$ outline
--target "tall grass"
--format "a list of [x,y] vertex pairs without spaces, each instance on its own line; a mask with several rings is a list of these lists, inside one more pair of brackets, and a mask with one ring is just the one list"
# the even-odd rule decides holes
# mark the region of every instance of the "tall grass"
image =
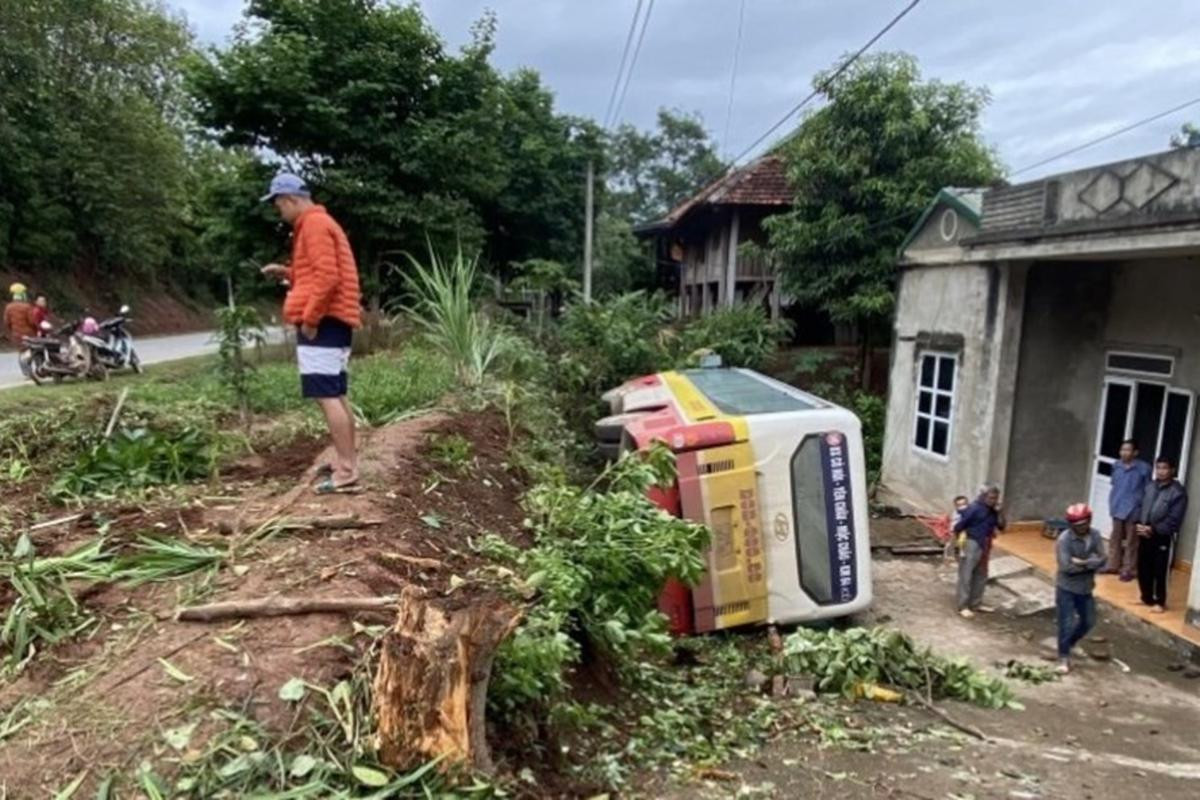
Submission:
[[468,386],[478,385],[497,364],[508,348],[510,335],[477,307],[473,292],[478,274],[477,259],[467,257],[459,250],[451,260],[445,260],[430,247],[427,265],[408,254],[411,270],[403,277],[412,298],[411,305],[404,309],[405,314],[423,330],[428,341],[436,347],[450,360],[459,378]]

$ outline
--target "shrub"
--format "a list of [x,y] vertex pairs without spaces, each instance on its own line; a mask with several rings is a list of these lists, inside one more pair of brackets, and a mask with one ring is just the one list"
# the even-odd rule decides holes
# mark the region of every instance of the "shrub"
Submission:
[[80,454],[74,464],[54,482],[50,492],[57,496],[80,496],[182,482],[211,475],[215,460],[215,449],[209,435],[196,428],[188,427],[177,433],[171,434],[146,429],[122,430],[111,438],[96,443]]
[[600,394],[630,378],[665,368],[671,361],[664,344],[666,327],[671,318],[671,307],[663,298],[636,291],[591,304],[573,304],[563,316],[560,326],[558,348],[561,352],[558,381],[563,388],[582,399]]
[[785,320],[772,321],[761,306],[743,304],[721,309],[687,322],[674,341],[674,361],[680,365],[691,362],[696,351],[710,350],[721,356],[723,366],[760,369],[777,349],[791,334],[791,323]]
[[583,651],[602,655],[618,672],[634,664],[641,653],[666,650],[665,620],[655,607],[655,599],[668,577],[695,584],[705,569],[701,554],[709,539],[705,527],[664,513],[646,498],[647,488],[674,480],[673,454],[661,447],[641,455],[629,455],[607,469],[592,486],[584,488],[560,484],[541,484],[529,492],[525,502],[535,540],[534,546],[523,551],[491,536],[484,547],[493,555],[517,565],[526,585],[538,592],[522,624],[500,649],[488,700],[502,717],[511,718],[519,714],[547,714],[565,690],[568,671],[581,660]]
[[253,368],[245,359],[245,347],[252,346],[261,349],[265,342],[266,332],[257,309],[247,305],[230,305],[217,309],[215,314],[218,325],[216,336],[218,344],[218,373],[222,382],[234,396],[242,423],[246,422],[249,410],[250,388]]

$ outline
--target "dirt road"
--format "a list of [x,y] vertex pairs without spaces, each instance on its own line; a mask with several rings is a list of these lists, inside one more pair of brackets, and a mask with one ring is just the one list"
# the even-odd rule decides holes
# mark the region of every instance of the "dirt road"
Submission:
[[[874,732],[874,744],[862,751],[818,746],[812,741],[781,741],[752,759],[729,766],[737,781],[680,787],[668,797],[895,798],[1098,800],[1135,797],[1188,798],[1200,797],[1200,680],[1189,680],[1165,667],[1179,660],[1176,654],[1116,622],[1102,609],[1095,635],[1106,638],[1114,655],[1132,669],[1126,674],[1115,661],[1081,659],[1076,670],[1065,679],[1037,686],[1011,681],[1025,710],[990,711],[959,703],[942,704],[955,719],[981,730],[990,740],[984,743],[953,731],[922,709],[859,702],[846,724]],[[984,666],[1014,658],[1045,665],[1043,641],[1054,632],[1050,614],[1023,618],[996,614],[965,621],[953,614],[953,569],[931,560],[894,559],[875,561],[877,604],[868,622],[887,622],[947,655],[963,655]]]

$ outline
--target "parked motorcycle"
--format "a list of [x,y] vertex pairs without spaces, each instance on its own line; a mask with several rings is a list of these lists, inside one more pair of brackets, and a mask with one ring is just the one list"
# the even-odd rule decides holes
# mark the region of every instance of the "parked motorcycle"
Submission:
[[39,385],[49,380],[58,382],[66,378],[89,378],[101,380],[107,378],[107,370],[94,359],[92,349],[84,343],[77,331],[79,324],[75,322],[68,323],[57,330],[46,320],[40,324],[40,335],[23,339],[23,348],[18,356],[22,371],[30,380]]
[[142,373],[143,367],[133,345],[132,337],[126,327],[130,319],[130,307],[122,304],[117,315],[98,324],[90,318],[84,322],[88,329],[83,332],[82,341],[92,349],[94,359],[108,370],[119,370],[128,368],[137,373]]

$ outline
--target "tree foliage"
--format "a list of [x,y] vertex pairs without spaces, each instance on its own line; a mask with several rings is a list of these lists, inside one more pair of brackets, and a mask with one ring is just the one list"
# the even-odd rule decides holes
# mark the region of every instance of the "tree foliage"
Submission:
[[618,294],[629,290],[653,288],[654,268],[648,264],[645,251],[632,234],[633,225],[659,218],[721,174],[724,166],[713,141],[698,115],[663,108],[659,110],[656,129],[644,132],[631,125],[622,125],[609,137],[607,195],[600,201],[596,224],[596,263],[595,288],[598,295]]
[[186,27],[147,0],[31,0],[0,4],[0,196],[0,261],[65,269],[82,263],[110,275],[118,271],[149,276],[171,263],[187,182],[182,116],[183,100],[179,66],[192,47]]
[[720,175],[724,167],[713,142],[698,115],[663,108],[658,111],[656,131],[643,132],[630,125],[622,125],[613,135],[611,145],[611,206],[635,222],[646,222],[665,215],[668,211]]
[[945,186],[980,186],[994,181],[1000,173],[995,156],[979,139],[979,117],[988,100],[988,92],[961,84],[922,80],[916,61],[905,54],[883,54],[860,60],[839,77],[823,72],[814,80],[828,101],[826,106],[803,121],[795,135],[780,148],[796,192],[792,211],[766,220],[771,246],[781,258],[785,286],[799,301],[826,310],[835,320],[871,323],[887,318],[893,309],[896,250],[918,215],[939,189]]
[[472,41],[457,54],[448,53],[416,5],[398,6],[376,0],[253,0],[231,46],[194,62],[189,73],[199,119],[223,144],[266,149],[308,177],[347,230],[361,261],[378,285],[383,261],[399,263],[399,252],[422,252],[428,237],[438,249],[482,250],[487,260],[500,264],[532,257],[566,259],[579,254],[582,236],[581,204],[584,164],[599,148],[593,125],[554,112],[552,98],[533,71],[502,76],[490,64],[496,19],[487,15],[474,26]]

